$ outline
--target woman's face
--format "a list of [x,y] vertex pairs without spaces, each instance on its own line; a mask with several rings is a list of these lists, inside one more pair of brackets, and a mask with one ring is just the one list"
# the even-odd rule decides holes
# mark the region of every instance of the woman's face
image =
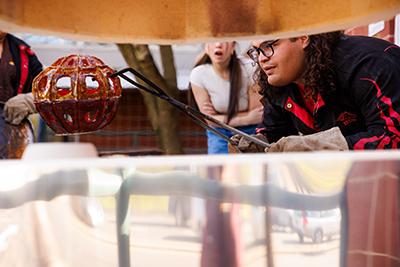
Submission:
[[230,59],[234,51],[235,43],[236,42],[216,42],[214,43],[207,43],[205,46],[205,50],[208,55],[210,58],[213,64],[223,64],[229,62]]
[[[260,53],[258,57],[259,64],[261,68],[268,77],[268,82],[270,85],[278,87],[287,85],[293,82],[301,82],[302,75],[304,71],[305,63],[305,54],[304,50],[308,44],[309,37],[305,36],[294,39],[281,39],[274,43],[272,46],[274,52],[272,56],[267,57]],[[266,41],[263,40],[253,41],[252,47],[257,48]]]

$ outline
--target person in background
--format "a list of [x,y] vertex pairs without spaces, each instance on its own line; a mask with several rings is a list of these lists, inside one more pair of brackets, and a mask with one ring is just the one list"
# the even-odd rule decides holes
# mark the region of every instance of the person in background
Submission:
[[0,31],[0,119],[0,158],[7,158],[7,149],[8,137],[5,130],[6,124],[18,125],[30,114],[35,112],[35,107],[33,101],[33,97],[31,93],[32,79],[42,71],[42,65],[34,53],[26,43],[11,34]]
[[332,32],[286,39],[268,40],[259,40],[252,42],[252,47],[247,51],[250,58],[259,66],[256,78],[262,92],[264,111],[262,133],[272,145],[264,151],[270,152],[328,150],[396,149],[400,147],[400,50],[398,46],[380,39],[360,36],[348,36],[340,32]]
[[[198,108],[201,112],[240,130],[250,134],[254,133],[256,125],[260,123],[262,119],[262,105],[260,101],[260,96],[252,84],[253,66],[250,61],[246,62],[238,58],[235,51],[235,42],[217,42],[205,44],[205,54],[198,61],[190,76],[190,84],[193,95]],[[228,142],[207,129],[208,145],[208,154],[215,154],[228,153]],[[229,137],[233,136],[231,132],[222,128],[216,127],[220,132]]]

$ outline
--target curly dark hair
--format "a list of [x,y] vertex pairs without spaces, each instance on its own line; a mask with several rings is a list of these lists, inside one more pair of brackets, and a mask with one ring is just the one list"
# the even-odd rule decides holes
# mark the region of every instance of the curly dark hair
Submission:
[[[315,100],[319,92],[324,97],[330,96],[336,89],[335,72],[333,60],[333,51],[338,42],[344,35],[342,31],[333,32],[311,35],[309,37],[309,44],[305,49],[305,70],[303,76],[305,88],[309,88],[311,90],[304,97],[311,97]],[[279,89],[268,84],[267,76],[259,66],[258,69],[255,73],[255,79],[260,88],[260,94],[264,95],[271,99],[276,98],[279,94]],[[297,40],[294,38],[290,40]]]

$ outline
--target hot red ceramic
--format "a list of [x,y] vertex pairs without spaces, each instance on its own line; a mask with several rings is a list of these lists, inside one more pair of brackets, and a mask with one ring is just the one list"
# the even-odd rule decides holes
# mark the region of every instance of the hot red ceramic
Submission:
[[110,78],[109,75],[115,71],[107,66],[99,59],[93,56],[81,55],[70,55],[59,59],[50,66],[45,69],[34,79],[32,90],[36,108],[46,123],[57,134],[74,134],[92,132],[102,128],[108,124],[115,116],[119,99],[121,95],[122,90],[119,78]]

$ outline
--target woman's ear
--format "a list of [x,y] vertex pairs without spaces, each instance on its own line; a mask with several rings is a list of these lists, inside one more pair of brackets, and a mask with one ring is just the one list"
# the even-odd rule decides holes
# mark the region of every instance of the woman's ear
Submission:
[[302,37],[298,37],[298,38],[300,41],[303,49],[305,49],[309,44],[310,40],[309,36],[300,36]]

